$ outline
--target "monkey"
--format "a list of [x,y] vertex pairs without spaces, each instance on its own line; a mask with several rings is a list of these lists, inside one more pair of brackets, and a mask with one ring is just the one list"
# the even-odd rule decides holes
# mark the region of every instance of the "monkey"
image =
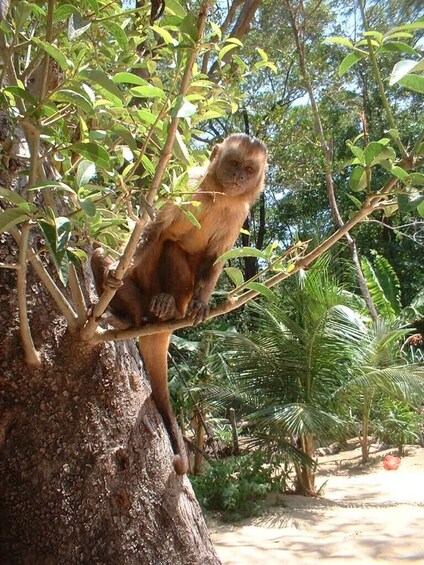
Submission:
[[[188,207],[198,220],[200,228],[195,226],[179,207],[167,202],[159,211],[156,218],[148,224],[143,233],[131,267],[124,276],[122,283],[113,279],[113,261],[99,246],[93,253],[91,261],[97,292],[100,296],[105,287],[105,282],[116,286],[117,291],[110,304],[110,309],[126,327],[139,327],[148,322],[178,320],[186,317],[196,325],[204,321],[209,313],[208,303],[223,268],[223,262],[216,262],[220,256],[231,249],[235,242],[250,208],[263,188],[267,162],[267,149],[263,142],[246,134],[233,134],[213,148],[205,173],[197,188],[192,194]],[[183,438],[170,404],[168,387],[167,356],[171,331],[139,337],[139,344],[145,367],[150,377],[153,398],[169,434],[174,454],[174,468],[177,474],[182,475],[188,471],[188,462]]]

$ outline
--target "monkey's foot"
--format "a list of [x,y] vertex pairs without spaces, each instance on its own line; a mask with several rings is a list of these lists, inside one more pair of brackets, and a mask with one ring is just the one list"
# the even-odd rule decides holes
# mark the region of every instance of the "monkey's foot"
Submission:
[[188,318],[193,320],[194,326],[204,321],[208,315],[210,310],[208,305],[201,301],[197,300],[191,300],[188,306],[187,313]]
[[150,305],[150,312],[162,320],[166,320],[174,318],[176,310],[175,300],[173,296],[169,294],[165,293],[160,293],[152,298]]

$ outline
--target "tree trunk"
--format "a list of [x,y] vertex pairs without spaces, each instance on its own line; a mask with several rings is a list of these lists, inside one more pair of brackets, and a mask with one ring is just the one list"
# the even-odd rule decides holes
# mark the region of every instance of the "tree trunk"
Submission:
[[[0,490],[2,497],[0,512],[0,563],[5,564],[147,564],[157,565],[218,564],[219,560],[212,545],[200,510],[187,477],[178,477],[173,470],[169,438],[152,400],[148,383],[143,373],[140,357],[133,342],[109,343],[94,347],[81,344],[77,335],[67,332],[63,319],[58,316],[42,286],[28,273],[28,307],[35,346],[41,353],[42,367],[34,369],[24,363],[19,334],[16,301],[16,273],[10,269],[0,269],[0,361],[1,365],[0,426]],[[9,262],[15,258],[14,252],[0,236],[0,261]]]
[[[316,465],[312,467],[297,463],[295,464],[296,476],[296,493],[306,496],[312,496],[316,495],[315,483]],[[300,446],[303,453],[312,459],[314,452],[314,442],[311,434],[305,434],[300,437]]]

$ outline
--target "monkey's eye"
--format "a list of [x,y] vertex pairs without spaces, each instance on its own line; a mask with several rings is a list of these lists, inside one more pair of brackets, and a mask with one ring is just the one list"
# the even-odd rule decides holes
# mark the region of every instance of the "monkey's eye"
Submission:
[[239,163],[238,162],[237,160],[231,160],[230,165],[236,167],[237,167]]
[[252,174],[254,171],[253,167],[249,166],[247,168],[246,166],[246,171],[248,174]]

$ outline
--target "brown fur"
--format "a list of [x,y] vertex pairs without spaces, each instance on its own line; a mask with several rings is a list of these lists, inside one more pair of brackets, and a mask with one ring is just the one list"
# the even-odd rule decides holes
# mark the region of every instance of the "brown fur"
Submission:
[[[195,215],[201,226],[197,228],[178,207],[170,203],[161,208],[155,220],[149,224],[144,233],[134,260],[134,265],[125,276],[110,305],[113,312],[128,325],[138,327],[146,322],[158,320],[163,321],[188,317],[196,324],[201,322],[208,316],[208,303],[223,267],[222,263],[214,264],[217,258],[233,247],[250,207],[263,187],[267,153],[262,142],[243,134],[238,134],[229,137],[214,149],[205,176],[191,198],[201,205],[189,206],[190,212]],[[168,430],[175,455],[174,466],[178,474],[185,474],[188,464],[183,439],[170,405],[167,382],[167,353],[171,331],[140,338],[140,347],[144,362],[150,376],[153,397]],[[92,266],[98,294],[102,292],[106,278],[112,282],[109,272],[113,262],[101,249],[96,249],[92,257]]]

